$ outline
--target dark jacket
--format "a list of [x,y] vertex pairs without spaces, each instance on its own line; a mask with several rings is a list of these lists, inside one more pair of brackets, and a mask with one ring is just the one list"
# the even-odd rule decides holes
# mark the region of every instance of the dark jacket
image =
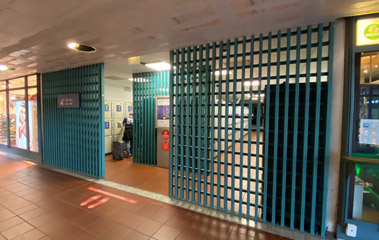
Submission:
[[133,140],[133,119],[131,118],[126,118],[123,120],[123,124],[125,128],[122,140],[125,141]]

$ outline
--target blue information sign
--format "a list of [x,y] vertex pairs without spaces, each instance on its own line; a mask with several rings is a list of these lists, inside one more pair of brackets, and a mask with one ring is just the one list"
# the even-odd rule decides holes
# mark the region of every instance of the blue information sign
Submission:
[[128,106],[128,112],[132,112],[132,106]]
[[105,129],[109,129],[109,122],[105,122]]
[[121,105],[116,105],[116,110],[117,112],[121,112]]
[[109,112],[109,104],[105,104],[105,111],[108,112]]

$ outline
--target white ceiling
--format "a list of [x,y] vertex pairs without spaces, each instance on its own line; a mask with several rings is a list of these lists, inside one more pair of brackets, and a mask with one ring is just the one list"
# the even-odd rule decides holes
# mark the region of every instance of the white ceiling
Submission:
[[[131,87],[133,82],[127,79],[132,78],[132,73],[149,72],[155,71],[153,69],[149,68],[144,65],[140,64],[135,64],[129,65],[127,58],[120,58],[116,59],[112,59],[105,62],[104,71],[105,82],[109,84],[126,87]],[[169,63],[169,51],[164,51],[166,52],[161,52],[157,53],[140,56],[140,62],[146,63],[153,62],[161,61]],[[118,80],[112,80],[116,78]]]
[[[256,33],[264,33],[274,30],[329,21],[341,17],[367,13],[379,10],[379,0],[79,0],[0,0],[0,64],[6,64],[17,69],[0,73],[0,79],[8,78],[36,72],[47,72],[100,62],[108,62],[133,56],[144,55],[197,44],[206,43],[238,36]],[[66,48],[66,43],[73,41],[92,45],[97,48],[97,52],[92,54],[80,53]]]

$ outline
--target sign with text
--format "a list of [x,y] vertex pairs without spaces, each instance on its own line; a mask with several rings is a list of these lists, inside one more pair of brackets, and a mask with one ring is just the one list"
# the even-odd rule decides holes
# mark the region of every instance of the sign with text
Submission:
[[158,128],[163,127],[168,128],[170,123],[170,106],[169,97],[167,96],[161,97],[161,96],[156,98],[156,127]]
[[58,108],[80,108],[80,94],[76,93],[78,94],[63,94],[57,95],[57,100]]
[[378,44],[379,44],[379,18],[372,18],[368,19],[361,19],[357,20],[356,27],[356,45],[359,46]]
[[371,144],[378,145],[379,143],[379,120],[375,119],[361,119],[360,123],[359,134],[359,143],[362,144]]

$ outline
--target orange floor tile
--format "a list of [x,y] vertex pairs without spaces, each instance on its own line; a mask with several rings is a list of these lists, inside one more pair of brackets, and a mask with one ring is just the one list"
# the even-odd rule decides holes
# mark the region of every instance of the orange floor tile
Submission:
[[[140,196],[49,170],[5,157],[0,155],[0,165],[5,167],[0,167],[0,239],[45,239],[69,240],[104,239],[110,240],[117,239],[156,239],[160,240],[181,239],[266,239],[275,240],[284,238],[248,227],[222,220]],[[104,203],[93,208],[87,207],[101,201],[105,199]],[[99,198],[85,205],[83,203],[92,199],[95,195]],[[127,198],[128,201],[120,200],[117,196]],[[96,189],[103,192],[95,192]]]
[[118,183],[146,190],[165,195],[169,195],[169,173],[168,169],[163,168],[159,167],[146,165],[142,164],[133,163],[133,157],[131,156],[122,160],[114,160],[111,154],[106,156],[105,167],[105,180],[107,180]]

